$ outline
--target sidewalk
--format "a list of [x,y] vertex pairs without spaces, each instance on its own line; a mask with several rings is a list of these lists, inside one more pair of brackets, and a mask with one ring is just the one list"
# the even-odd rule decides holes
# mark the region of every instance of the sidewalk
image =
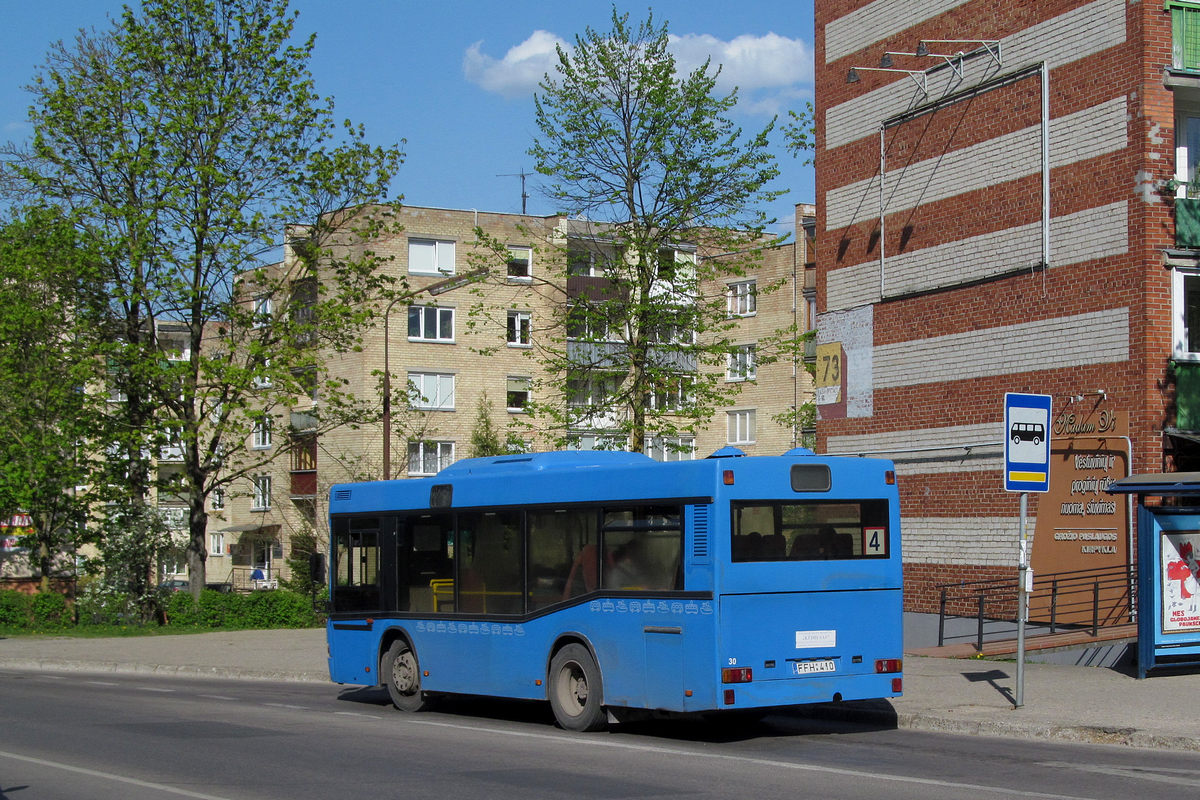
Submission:
[[[1158,675],[1142,681],[1120,672],[1105,668],[1026,664],[1024,707],[1013,710],[1016,664],[1002,661],[965,660],[908,655],[904,665],[904,696],[886,703],[821,707],[823,715],[894,721],[898,727],[942,732],[1127,745],[1137,747],[1200,751],[1200,719],[1189,699],[1200,695],[1200,673]],[[324,630],[317,629],[227,632],[185,635],[98,639],[50,638],[0,639],[0,669],[28,669],[50,671],[111,672],[327,682]]]

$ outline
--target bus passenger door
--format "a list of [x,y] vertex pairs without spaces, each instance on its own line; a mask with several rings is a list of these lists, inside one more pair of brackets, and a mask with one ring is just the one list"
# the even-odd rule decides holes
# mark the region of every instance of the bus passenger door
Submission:
[[678,625],[658,625],[646,624],[643,628],[645,648],[645,697],[643,702],[649,709],[684,711],[683,683],[684,679],[683,654],[683,627]]

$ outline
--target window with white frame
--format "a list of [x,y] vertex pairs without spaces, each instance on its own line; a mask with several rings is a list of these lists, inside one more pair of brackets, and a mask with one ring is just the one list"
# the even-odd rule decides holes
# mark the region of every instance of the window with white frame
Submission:
[[455,242],[451,240],[445,240],[410,238],[408,242],[408,269],[410,274],[441,275],[455,275]]
[[735,317],[744,317],[756,314],[756,281],[750,280],[730,284],[728,288],[727,301],[728,315]]
[[455,445],[453,441],[411,441],[408,446],[408,475],[413,476],[427,476],[434,475],[454,462],[454,455]]
[[251,500],[251,510],[258,511],[269,510],[271,507],[271,496],[272,476],[268,474],[262,474],[252,477],[253,490]]
[[611,246],[592,242],[581,241],[570,244],[567,251],[567,270],[569,276],[598,277],[603,277],[619,259],[620,255],[618,250]]
[[408,339],[413,341],[454,342],[454,320],[455,312],[453,308],[430,306],[410,306],[408,316]]
[[695,456],[695,442],[693,437],[687,436],[655,436],[646,438],[644,452],[653,459],[663,462],[694,460]]
[[665,378],[653,387],[650,396],[650,407],[656,410],[678,412],[687,404],[694,378],[690,375],[674,375]]
[[263,416],[254,421],[253,428],[252,447],[255,449],[266,449],[272,447],[272,419],[268,416]]
[[454,410],[455,404],[455,378],[453,374],[425,372],[408,372],[408,379],[411,388],[410,393],[410,403],[413,408],[425,410]]
[[734,346],[728,356],[726,379],[730,381],[740,381],[754,379],[756,375],[755,344]]
[[1173,358],[1182,361],[1200,361],[1200,270],[1177,269],[1173,273],[1173,331],[1174,339]]
[[508,246],[509,258],[507,264],[507,277],[512,280],[527,280],[531,278],[532,248],[525,246]]
[[210,505],[213,510],[222,510],[225,506],[225,490],[221,487],[215,487],[210,494]]
[[260,296],[254,298],[252,308],[253,323],[254,327],[258,328],[266,326],[270,322],[272,315],[272,298],[269,296]]
[[593,373],[586,376],[567,378],[567,400],[568,406],[579,408],[584,407],[602,407],[609,403],[616,394],[619,387],[619,381],[618,376]]
[[607,450],[621,450],[625,448],[626,439],[618,434],[590,433],[572,434],[568,439],[566,449],[571,450],[584,451]]
[[510,347],[526,347],[531,346],[531,313],[522,311],[509,311],[507,315],[507,342]]
[[727,412],[728,431],[727,440],[728,444],[750,444],[755,442],[756,413],[754,409]]
[[262,362],[260,369],[254,376],[252,381],[255,388],[268,388],[272,386],[272,379],[269,373],[271,365],[271,360],[269,356],[264,356]]
[[226,555],[226,551],[224,537],[224,532],[210,532],[210,538],[208,556],[221,557]]
[[588,341],[613,341],[612,334],[609,323],[602,309],[584,302],[575,302],[568,309],[566,324],[566,334],[568,339]]
[[531,379],[527,377],[517,377],[509,376],[507,380],[506,397],[506,407],[509,412],[524,412],[530,400],[531,390]]
[[1176,150],[1175,179],[1178,184],[1176,197],[1195,197],[1200,195],[1200,107],[1177,109],[1175,122]]

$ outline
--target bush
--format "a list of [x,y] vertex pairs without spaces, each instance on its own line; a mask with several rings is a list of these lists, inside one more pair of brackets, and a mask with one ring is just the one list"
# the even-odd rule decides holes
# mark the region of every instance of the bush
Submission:
[[301,628],[313,626],[316,621],[311,599],[306,596],[287,590],[277,590],[252,593],[247,599],[243,621],[246,628]]
[[219,628],[223,627],[234,628],[246,627],[238,622],[240,615],[240,607],[243,602],[243,596],[236,594],[218,592],[214,590],[205,589],[201,591],[198,609],[200,627]]
[[118,626],[138,622],[139,618],[135,604],[130,596],[105,586],[97,581],[90,581],[76,600],[76,614],[79,626]]
[[167,624],[178,627],[197,627],[201,622],[201,615],[198,603],[194,600],[188,591],[170,592],[164,605]]
[[42,592],[35,595],[32,600],[31,609],[34,626],[40,630],[59,630],[70,626],[74,623],[72,611],[64,595],[54,592]]
[[28,628],[32,623],[32,597],[16,590],[0,590],[0,626],[11,628]]

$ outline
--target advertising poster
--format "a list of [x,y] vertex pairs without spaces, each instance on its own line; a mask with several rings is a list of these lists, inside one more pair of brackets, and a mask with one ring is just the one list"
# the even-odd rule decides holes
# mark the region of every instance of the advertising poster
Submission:
[[1161,533],[1162,605],[1163,612],[1162,633],[1177,633],[1185,631],[1200,631],[1200,566],[1196,560],[1200,552],[1200,531],[1171,531]]

